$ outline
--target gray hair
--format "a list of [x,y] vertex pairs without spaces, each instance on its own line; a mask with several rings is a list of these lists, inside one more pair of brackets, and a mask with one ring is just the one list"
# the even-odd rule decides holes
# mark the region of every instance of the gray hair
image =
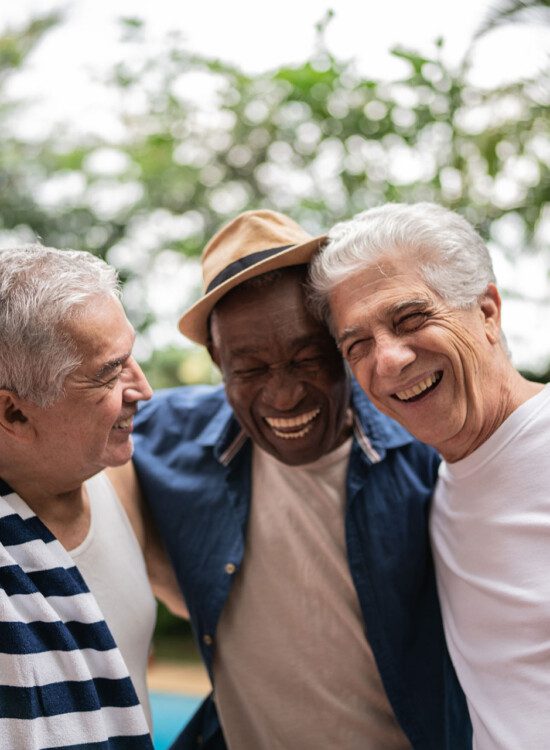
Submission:
[[331,291],[347,277],[367,267],[378,264],[382,259],[393,256],[406,261],[418,272],[428,286],[454,308],[468,308],[483,294],[489,283],[496,281],[489,252],[483,240],[470,223],[457,213],[432,203],[423,202],[415,204],[389,204],[368,210],[348,221],[337,224],[330,232],[328,243],[313,261],[310,270],[310,303],[315,315],[331,325],[328,299]]
[[87,252],[55,249],[36,245],[0,249],[0,387],[17,393],[20,397],[46,408],[62,396],[65,378],[81,363],[76,346],[68,331],[68,322],[76,318],[86,302],[99,295],[107,295],[119,299],[120,293],[116,272],[103,261]]

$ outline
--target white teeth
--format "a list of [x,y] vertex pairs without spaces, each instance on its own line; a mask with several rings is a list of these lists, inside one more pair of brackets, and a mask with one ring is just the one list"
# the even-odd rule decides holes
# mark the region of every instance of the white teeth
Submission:
[[[289,429],[299,427],[306,425],[314,419],[320,412],[320,408],[310,411],[296,417],[290,418],[271,418],[267,417],[265,418],[268,424],[277,432],[276,428],[283,429]],[[293,435],[297,435],[299,433],[293,433]]]
[[396,393],[395,395],[398,399],[403,401],[411,399],[413,397],[418,395],[423,392],[438,380],[438,374],[434,372],[422,381],[416,384],[410,388]]
[[287,433],[279,431],[275,429],[273,430],[276,435],[281,438],[286,439],[293,439],[300,438],[306,435],[312,428],[312,424],[308,424],[302,429],[296,432]]
[[265,417],[266,421],[272,429],[275,435],[280,438],[287,439],[297,439],[306,435],[313,428],[313,422],[320,412],[320,407],[295,417],[289,418],[275,418]]
[[129,429],[132,423],[132,417],[129,417],[125,419],[119,421],[113,426],[117,429]]

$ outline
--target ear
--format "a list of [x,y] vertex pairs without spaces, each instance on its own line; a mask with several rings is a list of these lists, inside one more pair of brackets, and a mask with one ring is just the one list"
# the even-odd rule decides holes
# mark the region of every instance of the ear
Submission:
[[207,350],[211,358],[215,365],[219,368],[220,366],[220,361],[218,349],[214,344],[211,337],[206,344]]
[[480,309],[483,314],[485,330],[488,341],[492,344],[496,344],[500,341],[501,333],[501,297],[494,283],[490,283],[482,296],[480,300]]
[[31,427],[27,413],[27,403],[12,392],[7,390],[0,390],[0,432],[5,435],[20,440],[27,440],[31,435]]
[[208,339],[205,345],[212,360],[219,370],[223,380],[225,380],[224,373],[221,362],[220,345],[220,338],[217,323],[216,308],[213,309],[208,321]]

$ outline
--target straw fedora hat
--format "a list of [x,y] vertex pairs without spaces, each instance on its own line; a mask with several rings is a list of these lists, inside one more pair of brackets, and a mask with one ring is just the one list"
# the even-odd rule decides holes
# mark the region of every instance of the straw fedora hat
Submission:
[[270,210],[255,210],[245,212],[223,227],[207,244],[202,254],[203,296],[183,314],[179,321],[179,330],[187,337],[200,344],[206,344],[208,340],[207,320],[215,304],[233,288],[248,279],[275,269],[307,263],[326,240],[326,236],[312,237],[290,218]]

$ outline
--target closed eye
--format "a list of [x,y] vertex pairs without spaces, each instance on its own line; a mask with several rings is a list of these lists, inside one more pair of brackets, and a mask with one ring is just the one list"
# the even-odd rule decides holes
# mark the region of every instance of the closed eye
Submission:
[[122,374],[123,370],[122,366],[118,365],[112,368],[111,367],[106,380],[105,377],[96,380],[97,387],[102,388],[112,389],[116,384],[119,380]]
[[350,345],[345,348],[343,352],[343,356],[348,362],[353,363],[357,361],[362,357],[366,355],[370,348],[372,338],[364,338],[356,341],[352,341]]
[[410,313],[400,318],[396,323],[396,329],[398,332],[405,333],[412,332],[420,328],[427,318],[427,313],[423,312],[413,312],[415,313]]
[[301,367],[305,368],[317,366],[321,364],[326,358],[324,355],[319,354],[315,356],[310,356],[294,360],[292,364],[296,367]]
[[260,366],[258,367],[250,368],[234,370],[232,374],[236,377],[244,379],[258,377],[266,373],[268,368],[264,366]]
[[111,378],[107,381],[103,383],[103,386],[109,389],[111,389],[115,386],[119,379],[121,373],[117,373],[116,375]]

